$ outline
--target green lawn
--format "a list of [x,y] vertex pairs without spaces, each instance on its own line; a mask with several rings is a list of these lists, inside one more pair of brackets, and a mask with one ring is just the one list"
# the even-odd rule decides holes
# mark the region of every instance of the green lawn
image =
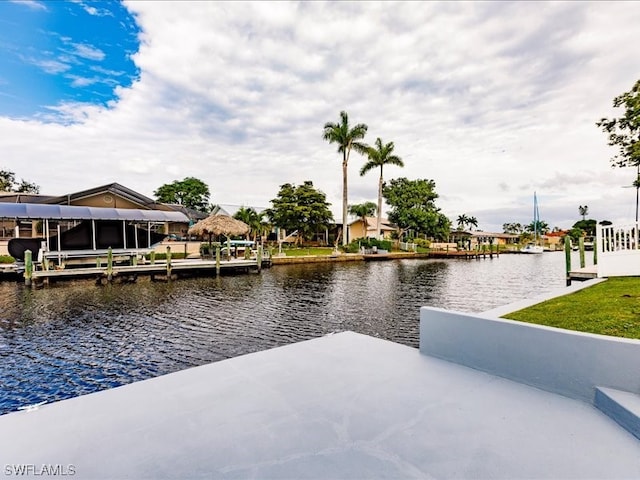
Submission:
[[609,279],[603,282],[577,292],[550,300],[504,316],[509,319],[578,331],[622,337],[640,339],[640,277],[619,277]]

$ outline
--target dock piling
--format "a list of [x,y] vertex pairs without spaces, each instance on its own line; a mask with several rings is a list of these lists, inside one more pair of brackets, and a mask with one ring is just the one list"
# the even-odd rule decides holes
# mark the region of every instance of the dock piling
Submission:
[[220,264],[221,254],[221,250],[219,245],[217,245],[216,248],[215,256],[216,268],[216,276],[219,276],[220,274]]
[[258,245],[257,254],[257,269],[259,273],[261,271],[262,261],[262,256],[263,252],[262,251],[262,245]]
[[571,286],[571,279],[570,275],[571,267],[571,241],[569,236],[565,236],[564,245],[565,254],[566,276],[566,286]]
[[584,237],[580,237],[579,240],[579,254],[580,268],[585,268],[585,254]]
[[24,275],[25,281],[25,285],[31,286],[32,282],[33,264],[32,258],[32,254],[31,250],[26,250],[24,255],[25,259],[25,270]]
[[111,247],[109,247],[107,251],[107,279],[109,282],[112,281],[113,277],[113,252]]
[[166,269],[167,279],[171,281],[171,272],[172,268],[171,263],[171,247],[167,245],[166,250]]

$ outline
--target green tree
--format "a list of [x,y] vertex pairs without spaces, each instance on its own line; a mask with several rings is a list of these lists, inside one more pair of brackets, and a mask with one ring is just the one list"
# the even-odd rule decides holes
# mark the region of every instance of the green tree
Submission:
[[336,123],[327,122],[324,126],[323,139],[329,142],[338,144],[337,152],[342,154],[343,192],[342,213],[343,231],[342,240],[344,246],[347,241],[346,235],[347,221],[348,197],[348,183],[347,176],[349,155],[352,149],[360,153],[365,153],[367,148],[366,144],[360,142],[364,137],[368,128],[366,124],[358,124],[350,128],[348,114],[344,111],[340,111],[340,121]]
[[524,231],[524,227],[519,223],[514,223],[504,223],[503,226],[503,232],[509,234],[520,234]]
[[596,220],[590,219],[588,220],[581,220],[575,223],[572,228],[581,230],[585,232],[589,236],[596,236],[596,227],[597,223]]
[[393,154],[394,147],[394,143],[390,142],[383,145],[382,140],[378,137],[375,143],[375,147],[371,147],[367,148],[366,153],[368,160],[359,172],[361,177],[371,170],[380,167],[380,173],[378,187],[377,222],[376,239],[380,240],[381,228],[382,209],[383,171],[384,165],[392,165],[404,167],[404,164],[401,158]]
[[302,239],[307,239],[321,228],[326,228],[333,219],[325,194],[314,188],[312,181],[307,181],[298,186],[288,183],[282,185],[276,199],[271,200],[272,207],[265,211],[272,224],[278,227],[283,228],[289,232],[298,231],[298,242]]
[[629,92],[624,93],[614,98],[613,103],[613,108],[624,108],[624,114],[618,118],[603,118],[595,124],[608,134],[608,145],[618,147],[618,153],[610,160],[613,167],[636,167],[636,179],[633,184],[636,188],[636,223],[638,219],[638,207],[640,199],[640,80],[638,80]]
[[462,214],[457,217],[457,229],[460,230],[464,230],[464,229],[468,222],[469,218],[466,214]]
[[399,227],[401,237],[406,231],[411,230],[438,239],[446,239],[449,234],[451,224],[447,217],[442,214],[435,204],[438,195],[435,191],[435,181],[426,179],[410,180],[406,178],[391,179],[391,181],[383,186],[383,194],[387,204],[392,207],[388,218]]
[[609,135],[609,146],[618,146],[618,154],[611,159],[613,166],[623,167],[640,165],[640,80],[638,80],[629,92],[626,92],[614,98],[613,103],[614,108],[624,108],[624,114],[618,118],[609,119],[603,118],[595,124]]
[[457,217],[457,224],[458,230],[464,229],[466,225],[467,226],[475,226],[477,229],[478,223],[478,219],[474,216],[467,216],[466,214],[462,214]]
[[0,191],[8,192],[29,193],[39,193],[40,187],[34,183],[29,182],[23,179],[22,178],[19,184],[16,180],[14,172],[4,170],[0,170]]
[[165,203],[178,204],[198,211],[207,212],[208,204],[210,194],[209,187],[201,180],[194,177],[187,177],[180,181],[176,180],[169,184],[164,184],[153,192],[157,201]]
[[243,222],[249,226],[250,230],[247,234],[247,240],[251,234],[254,242],[255,242],[257,235],[261,234],[262,228],[262,215],[256,212],[256,210],[250,207],[246,209],[243,205],[232,217]]
[[367,202],[360,204],[356,204],[349,206],[348,213],[356,216],[361,219],[363,223],[363,227],[365,231],[365,237],[366,235],[366,227],[367,223],[366,221],[366,217],[370,217],[374,215],[376,211],[376,205],[372,202]]
[[525,227],[525,231],[528,232],[532,232],[537,231],[539,235],[540,234],[543,235],[548,233],[550,229],[550,228],[547,222],[539,220],[535,221],[533,221],[528,225]]

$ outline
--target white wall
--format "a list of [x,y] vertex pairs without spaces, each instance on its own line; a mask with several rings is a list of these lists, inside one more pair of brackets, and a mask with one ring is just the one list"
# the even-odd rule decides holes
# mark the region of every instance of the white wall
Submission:
[[455,312],[429,307],[422,307],[420,314],[420,353],[440,358],[576,399],[593,402],[595,386],[609,387],[640,394],[640,341],[627,339],[575,332],[496,318],[484,318],[478,315]]

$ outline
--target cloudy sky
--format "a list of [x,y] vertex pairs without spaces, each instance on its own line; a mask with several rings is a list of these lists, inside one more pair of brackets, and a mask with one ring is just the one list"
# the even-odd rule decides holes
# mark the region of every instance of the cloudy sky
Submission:
[[[115,181],[151,197],[158,186],[189,176],[199,177],[210,186],[212,203],[267,207],[281,184],[310,180],[327,195],[337,220],[341,215],[341,161],[335,147],[322,140],[323,124],[338,121],[341,109],[347,111],[351,122],[368,124],[368,143],[393,141],[406,168],[388,167],[384,178],[434,179],[440,197],[437,203],[453,221],[459,214],[475,215],[482,230],[500,232],[503,222],[531,222],[534,190],[538,195],[541,219],[553,226],[569,227],[579,219],[578,205],[589,205],[589,218],[623,221],[635,218],[635,201],[634,169],[611,169],[609,159],[616,153],[594,122],[622,114],[612,108],[612,100],[640,79],[640,2],[254,2],[63,2],[20,1],[0,3],[0,167],[41,186],[41,193],[61,195]],[[353,154],[349,166],[349,204],[377,199],[377,173],[357,175],[365,159]]]

